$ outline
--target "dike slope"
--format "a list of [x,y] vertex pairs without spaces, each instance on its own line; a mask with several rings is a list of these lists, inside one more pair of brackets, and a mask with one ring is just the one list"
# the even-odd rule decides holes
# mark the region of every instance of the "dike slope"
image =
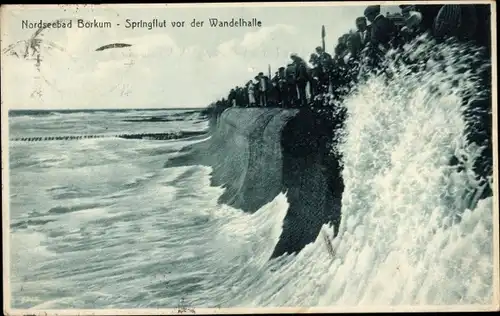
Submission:
[[286,253],[298,252],[307,244],[315,240],[323,224],[329,222],[333,222],[336,232],[340,219],[340,213],[343,184],[338,166],[334,163],[327,166],[321,149],[326,147],[324,143],[328,137],[328,130],[316,118],[312,113],[291,109],[267,108],[232,108],[224,111],[216,120],[212,127],[210,139],[184,148],[178,156],[168,161],[164,167],[199,164],[211,166],[213,170],[211,180],[213,186],[221,186],[226,189],[219,199],[219,203],[224,203],[247,212],[254,212],[267,203],[271,201],[281,192],[286,192],[290,207],[284,221],[282,234],[271,257],[276,257]]

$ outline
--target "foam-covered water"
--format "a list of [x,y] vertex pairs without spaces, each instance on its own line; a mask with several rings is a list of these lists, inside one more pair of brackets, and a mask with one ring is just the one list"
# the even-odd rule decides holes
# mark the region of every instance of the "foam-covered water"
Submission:
[[[493,277],[492,238],[492,198],[477,200],[477,192],[485,184],[472,177],[471,165],[479,149],[465,141],[466,124],[462,115],[464,98],[476,94],[476,77],[473,71],[458,70],[467,61],[456,47],[433,45],[434,49],[445,55],[447,73],[429,65],[426,72],[414,72],[395,62],[391,64],[393,80],[373,76],[346,99],[344,106],[349,110],[342,143],[338,149],[343,155],[345,188],[339,233],[332,243],[332,257],[322,236],[295,255],[287,255],[268,261],[281,233],[281,226],[289,205],[283,193],[252,215],[217,203],[223,188],[210,187],[210,168],[197,166],[162,169],[164,162],[191,141],[156,141],[109,139],[95,139],[70,142],[51,142],[50,149],[43,143],[12,142],[10,146],[11,282],[13,307],[46,309],[63,308],[176,307],[180,301],[195,307],[372,305],[489,304],[492,299]],[[11,117],[11,133],[36,132],[45,124],[53,124],[52,118],[19,119]],[[95,117],[101,122],[111,122],[101,112],[81,115],[81,125]],[[453,154],[461,157],[464,168],[450,167],[449,162]],[[323,232],[332,237],[332,228],[325,224]]]
[[[253,215],[216,204],[223,189],[210,186],[210,168],[198,166],[163,169],[165,161],[187,145],[200,140],[153,141],[113,139],[50,141],[50,151],[45,143],[10,142],[11,250],[11,272],[12,306],[19,308],[85,308],[176,307],[186,297],[192,305],[213,307],[224,302],[222,292],[229,300],[232,292],[243,291],[242,285],[234,276],[255,274],[267,261],[281,233],[281,223],[287,208],[286,198],[282,195]],[[11,116],[11,130],[23,136],[25,131],[52,134],[64,132],[66,128],[42,128],[53,123],[52,114],[33,119],[37,126],[30,126],[25,116]],[[82,126],[87,122],[99,127],[99,122],[106,121],[108,126],[121,125],[125,114],[113,116],[109,113],[85,112],[87,113],[62,114],[59,120],[75,120]],[[181,123],[191,131],[206,124],[193,119],[193,114],[189,114],[189,119]],[[177,130],[180,123],[175,121],[162,124],[168,129]]]
[[[461,71],[462,62],[468,62],[462,46],[435,45],[433,49],[444,55],[446,72],[429,64],[425,72],[411,72],[408,66],[391,64],[393,80],[387,82],[384,77],[372,77],[344,102],[348,112],[343,142],[338,149],[344,156],[344,176],[345,188],[342,204],[342,219],[338,235],[333,241],[334,259],[330,258],[322,238],[306,248],[288,267],[287,275],[297,280],[286,282],[282,291],[293,293],[279,301],[287,305],[377,305],[489,304],[493,300],[493,255],[492,198],[477,201],[475,194],[485,185],[474,178],[471,169],[478,152],[477,145],[465,142],[465,122],[462,114],[465,96],[481,96],[475,84],[477,77],[474,71]],[[463,170],[449,166],[450,156],[458,153],[462,154],[465,166]],[[263,296],[260,301],[269,303],[268,297]],[[409,46],[407,51],[414,52],[415,47]],[[423,52],[433,51],[428,46]]]
[[[429,62],[425,72],[413,72],[410,67],[393,62],[389,64],[393,80],[388,81],[382,76],[373,76],[346,99],[344,105],[349,113],[342,142],[338,149],[343,155],[345,188],[342,204],[342,219],[338,235],[332,242],[334,257],[330,255],[327,245],[321,235],[296,256],[277,259],[282,262],[275,272],[264,274],[268,284],[250,287],[248,291],[262,294],[247,300],[250,306],[360,306],[419,305],[490,304],[493,298],[493,237],[492,198],[477,200],[485,185],[491,185],[491,174],[486,181],[477,180],[471,168],[481,148],[466,142],[466,123],[462,115],[466,104],[483,95],[477,84],[479,69],[463,71],[464,63],[470,63],[474,55],[467,55],[462,45],[428,43],[420,47],[427,54],[432,51],[445,56],[441,64]],[[461,157],[463,168],[448,166],[453,154]],[[408,46],[406,51],[417,59],[415,46]],[[331,228],[325,225],[324,232],[332,236]]]

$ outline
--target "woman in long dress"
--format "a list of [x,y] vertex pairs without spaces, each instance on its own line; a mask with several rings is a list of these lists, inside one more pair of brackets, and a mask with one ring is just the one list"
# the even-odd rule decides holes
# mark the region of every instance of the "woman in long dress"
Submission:
[[247,88],[249,104],[250,107],[254,107],[256,102],[255,97],[255,86],[252,80],[247,83]]

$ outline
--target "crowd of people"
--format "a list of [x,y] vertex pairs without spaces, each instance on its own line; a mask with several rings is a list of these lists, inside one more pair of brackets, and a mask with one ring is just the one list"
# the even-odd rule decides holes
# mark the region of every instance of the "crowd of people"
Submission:
[[[230,107],[280,107],[284,108],[323,107],[329,104],[334,104],[349,92],[353,85],[371,71],[378,70],[387,51],[392,48],[399,48],[425,32],[439,41],[451,37],[465,41],[475,40],[479,46],[487,46],[489,29],[484,30],[481,24],[490,14],[478,5],[455,4],[433,5],[400,5],[401,12],[383,15],[379,5],[368,6],[364,11],[364,15],[355,19],[354,24],[357,29],[340,36],[334,49],[333,56],[325,50],[324,45],[315,48],[315,52],[310,55],[309,62],[292,52],[288,65],[279,68],[272,76],[260,72],[243,86],[237,86],[230,91],[228,96],[212,104],[213,107],[224,109]],[[329,102],[324,102],[327,95]],[[486,35],[480,35],[483,30]]]

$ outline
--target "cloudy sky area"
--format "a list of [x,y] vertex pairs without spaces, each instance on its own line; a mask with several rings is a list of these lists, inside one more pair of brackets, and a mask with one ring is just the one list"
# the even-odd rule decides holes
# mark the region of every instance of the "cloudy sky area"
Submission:
[[[359,4],[341,5],[324,4],[306,5],[296,3],[292,5],[274,4],[270,5],[200,5],[184,7],[168,5],[112,6],[84,6],[2,7],[2,92],[4,104],[13,109],[84,108],[143,108],[204,107],[211,102],[227,94],[228,90],[236,85],[243,85],[260,71],[267,72],[269,63],[273,71],[287,63],[289,54],[294,51],[306,59],[315,47],[321,44],[321,26],[326,25],[326,49],[332,52],[338,37],[353,28],[355,18],[361,16],[366,5]],[[16,50],[23,51],[24,40],[29,39],[36,29],[21,29],[22,20],[39,21],[49,21],[60,19],[76,19],[110,21],[114,26],[109,29],[78,29],[74,21],[72,29],[50,29],[43,31],[40,73],[35,69],[36,60],[19,58],[3,53],[8,45],[17,43]],[[234,17],[247,19],[256,18],[262,22],[262,28],[211,28],[207,26],[209,18],[230,19]],[[150,21],[155,18],[168,21],[167,28],[130,30],[124,27],[126,19]],[[119,48],[96,52],[95,48],[116,42],[133,44],[131,48]],[[189,25],[193,19],[205,21],[205,27],[192,29]],[[170,21],[186,21],[186,28],[171,28]],[[382,6],[383,11],[393,11],[394,7]]]

